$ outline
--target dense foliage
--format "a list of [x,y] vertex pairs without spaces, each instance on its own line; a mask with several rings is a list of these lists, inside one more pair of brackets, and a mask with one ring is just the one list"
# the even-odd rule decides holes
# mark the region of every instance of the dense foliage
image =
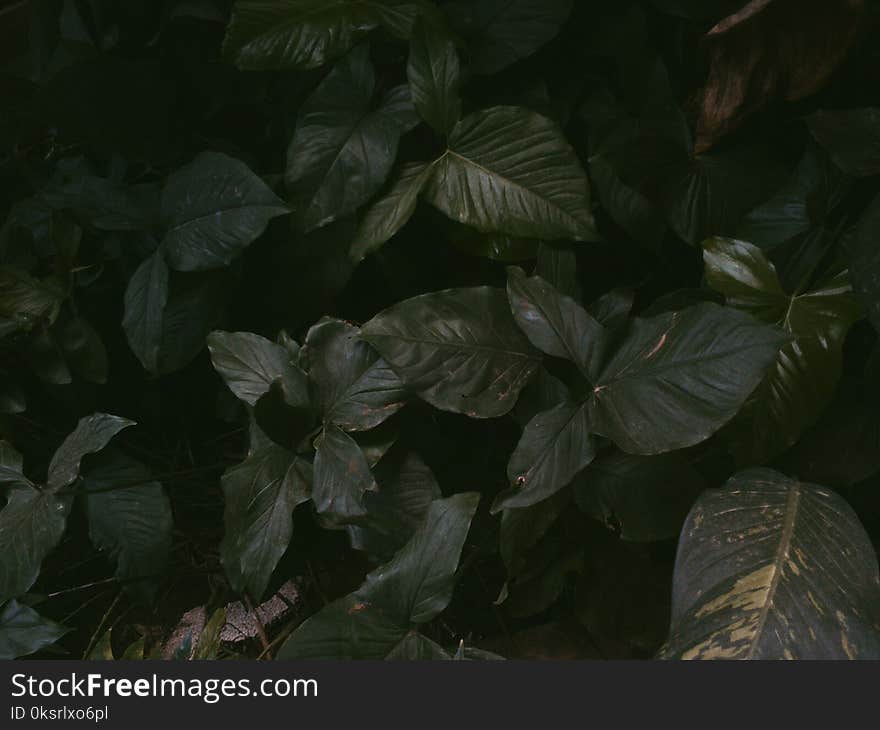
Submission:
[[0,656],[456,658],[460,657],[880,658],[880,586],[874,544],[880,536],[880,371],[880,34],[875,6],[865,0],[446,0],[5,0],[0,3],[0,567]]

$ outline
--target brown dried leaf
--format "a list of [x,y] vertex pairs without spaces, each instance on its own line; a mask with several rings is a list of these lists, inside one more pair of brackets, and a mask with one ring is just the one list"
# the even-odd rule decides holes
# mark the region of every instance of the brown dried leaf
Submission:
[[813,94],[823,86],[844,59],[856,36],[865,6],[864,0],[825,0],[821,2],[804,2],[800,0],[753,0],[743,8],[720,22],[706,34],[711,66],[708,79],[702,92],[695,150],[699,153],[711,148],[724,136],[737,128],[749,116],[775,100],[794,101]]

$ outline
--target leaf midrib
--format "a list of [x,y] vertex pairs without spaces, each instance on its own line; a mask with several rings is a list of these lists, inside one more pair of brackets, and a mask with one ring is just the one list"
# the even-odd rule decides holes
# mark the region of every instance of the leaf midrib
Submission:
[[799,507],[801,494],[801,488],[799,483],[793,483],[789,490],[786,502],[785,513],[781,537],[772,563],[773,573],[764,603],[762,605],[746,658],[751,659],[756,651],[774,600],[775,595],[791,545]]

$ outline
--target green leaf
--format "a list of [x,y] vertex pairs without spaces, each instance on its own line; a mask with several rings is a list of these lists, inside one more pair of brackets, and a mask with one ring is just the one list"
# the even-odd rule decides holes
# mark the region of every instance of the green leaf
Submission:
[[332,602],[302,623],[282,646],[277,655],[278,659],[286,660],[319,659],[384,659],[387,655],[407,633],[408,627],[399,623],[385,612],[381,606],[374,606],[363,599],[359,591]]
[[443,10],[447,15],[453,28],[468,40],[471,66],[476,73],[492,74],[515,62],[531,55],[542,46],[555,37],[571,12],[573,0],[454,0],[443,5]]
[[23,605],[14,600],[8,600],[0,612],[0,660],[8,660],[30,655],[52,644],[65,635],[70,630],[41,616],[29,606]]
[[880,109],[872,107],[846,110],[819,110],[806,118],[806,122],[814,138],[830,155],[839,168],[848,174],[859,177],[880,174]]
[[122,417],[101,413],[97,413],[80,419],[75,430],[69,434],[53,456],[48,469],[48,490],[56,491],[74,482],[79,475],[81,458],[101,451],[118,432],[136,423]]
[[596,234],[590,204],[589,184],[575,153],[555,124],[545,117],[520,107],[498,106],[469,115],[457,125],[450,136],[447,150],[435,163],[425,191],[426,199],[451,218],[485,232],[502,232],[515,236],[554,239],[595,240]]
[[570,493],[561,491],[549,498],[528,507],[505,509],[502,515],[499,540],[500,553],[509,577],[514,578],[524,573],[527,565],[527,555],[544,537],[570,503]]
[[768,468],[739,472],[724,488],[706,491],[691,511],[681,535],[675,569],[670,637],[660,654],[663,658],[847,659],[880,657],[880,641],[876,627],[880,586],[876,556],[872,544],[854,512],[842,498],[822,486],[800,483]]
[[413,28],[407,70],[407,75],[414,105],[423,119],[439,134],[448,135],[460,118],[461,112],[459,60],[455,45],[444,29],[433,26],[422,20],[417,20]]
[[77,316],[69,319],[65,319],[60,328],[59,339],[59,344],[69,365],[78,376],[91,383],[102,384],[107,383],[108,369],[108,353],[103,341],[97,331],[87,320]]
[[306,232],[353,213],[382,187],[394,163],[400,136],[416,125],[418,120],[406,86],[396,87],[387,92],[377,107],[373,105],[375,79],[367,45],[362,45],[353,50],[336,64],[305,102],[300,111],[295,132],[288,148],[285,182],[298,203],[298,213]]
[[388,364],[376,351],[360,338],[360,329],[341,320],[325,318],[309,330],[302,352],[302,360],[315,387],[316,403],[325,423],[334,424],[346,431],[364,431],[374,428],[403,407],[406,393],[403,384]]
[[489,287],[447,290],[423,295],[403,301],[380,313],[362,327],[362,335],[392,366],[406,386],[437,408],[480,418],[498,417],[511,410],[520,391],[530,379],[540,363],[540,356],[531,346],[514,322],[504,291]]
[[352,261],[359,262],[368,254],[374,252],[395,235],[408,222],[415,210],[419,196],[431,175],[433,165],[426,163],[408,163],[403,165],[387,192],[368,208],[360,222],[350,253]]
[[527,277],[522,270],[511,266],[508,270],[508,295],[512,312],[517,323],[536,347],[549,355],[568,359],[576,365],[589,382],[597,378],[607,346],[607,336],[604,328],[570,297],[564,296],[540,276]]
[[548,498],[571,482],[574,477],[593,460],[596,454],[595,440],[591,436],[592,428],[588,401],[572,402],[567,401],[547,411],[537,414],[526,426],[508,464],[507,473],[511,488],[499,495],[492,507],[493,513],[504,509],[527,507]]
[[834,395],[841,370],[843,342],[849,329],[862,316],[845,271],[832,271],[812,289],[789,295],[782,288],[773,265],[759,248],[743,241],[715,238],[704,243],[704,257],[707,281],[715,290],[725,295],[728,305],[747,311],[758,319],[778,326],[794,338],[779,351],[774,365],[737,419],[736,449],[742,461],[757,463],[769,460],[793,444],[819,417]]
[[212,660],[217,659],[221,642],[222,631],[226,623],[226,607],[220,607],[214,611],[211,615],[198,639],[193,652],[193,660]]
[[286,399],[295,402],[308,402],[306,375],[292,362],[288,351],[282,346],[253,333],[214,331],[209,336],[207,342],[215,370],[222,375],[230,390],[241,400],[252,406],[267,392],[274,381],[281,380],[284,388],[288,393]]
[[314,466],[314,484],[312,496],[315,508],[319,514],[325,514],[335,522],[344,524],[365,515],[364,493],[378,489],[365,455],[353,438],[337,426],[328,424],[317,439]]
[[880,195],[877,195],[869,205],[858,222],[853,239],[850,269],[853,286],[863,305],[874,328],[880,332],[880,249],[877,245],[877,241],[880,236]]
[[613,451],[598,458],[578,476],[574,483],[575,498],[579,507],[585,512],[619,533],[621,539],[636,542],[650,542],[670,539],[678,535],[691,506],[706,484],[699,473],[677,452],[646,457]]
[[451,660],[452,656],[439,645],[416,630],[410,630],[387,655],[385,660],[412,661]]
[[666,182],[662,197],[668,223],[678,236],[688,243],[697,245],[708,236],[729,234],[733,232],[741,219],[760,199],[760,187],[756,186],[754,168],[748,165],[739,157],[728,156],[696,155],[675,169]]
[[220,548],[222,561],[233,589],[240,593],[246,592],[254,602],[262,598],[276,565],[286,551],[293,532],[293,510],[309,498],[312,478],[311,465],[300,457],[271,442],[252,429],[251,447],[245,461],[225,471],[222,482],[225,504],[224,517],[225,535]]
[[4,265],[0,270],[0,318],[13,320],[22,328],[29,329],[41,322],[52,323],[57,316],[63,297],[60,291],[48,281],[43,282],[31,277],[28,273]]
[[86,511],[91,541],[98,550],[105,552],[116,567],[115,574],[124,584],[127,589],[148,599],[155,597],[159,577],[167,566],[172,546],[173,518],[170,501],[161,484],[153,479],[150,469],[138,461],[119,453],[113,453],[83,477]]
[[130,280],[125,292],[124,301],[125,310],[122,325],[131,348],[147,371],[156,372],[158,368],[158,360],[162,337],[164,313],[169,294],[169,272],[162,248],[158,250],[142,262]]
[[635,319],[621,343],[605,364],[590,394],[592,420],[595,432],[612,440],[627,453],[650,455],[694,445],[708,438],[735,415],[772,365],[781,346],[787,342],[787,338],[775,328],[758,323],[747,314],[710,303],[702,303],[678,312],[664,313],[648,319]]
[[35,488],[31,481],[24,476],[23,469],[23,461],[21,455],[12,445],[5,441],[0,441],[0,486],[5,487],[10,484],[12,488],[19,486],[30,487]]
[[381,557],[389,557],[405,544],[422,522],[431,502],[443,496],[432,471],[415,452],[409,452],[397,463],[389,464],[388,458],[382,461],[376,472],[379,491],[367,491],[364,495],[366,514],[362,524],[348,526],[348,530],[353,547]]
[[283,645],[277,657],[281,659],[332,658],[381,658],[387,655],[404,636],[413,624],[426,623],[445,609],[451,599],[459,558],[480,496],[474,493],[463,493],[432,503],[420,528],[391,561],[370,573],[357,591],[330,604],[304,622]]
[[203,350],[207,337],[218,325],[224,314],[229,287],[231,282],[225,271],[213,271],[173,280],[162,323],[162,341],[159,349],[158,374],[172,373],[185,367]]
[[170,265],[179,271],[199,271],[225,267],[263,232],[271,219],[289,212],[280,199],[244,163],[220,153],[203,152],[189,164],[172,174],[168,179],[162,194],[162,219],[166,229],[163,245]]
[[814,145],[810,144],[787,182],[771,197],[749,213],[737,227],[737,238],[749,241],[765,250],[773,249],[795,238],[820,230],[828,224],[828,219],[840,201],[847,187],[847,180]]
[[16,598],[28,591],[37,579],[42,561],[59,542],[63,534],[72,501],[70,497],[58,497],[48,492],[21,485],[8,490],[8,502],[0,512],[0,601]]
[[419,0],[276,0],[239,0],[234,4],[232,17],[224,42],[224,53],[242,69],[316,68],[346,52],[370,31],[381,26],[397,37],[407,38],[418,14],[431,11],[431,7]]

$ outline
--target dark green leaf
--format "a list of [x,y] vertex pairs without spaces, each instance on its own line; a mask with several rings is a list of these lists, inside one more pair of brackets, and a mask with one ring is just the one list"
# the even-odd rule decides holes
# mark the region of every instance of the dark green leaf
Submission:
[[317,439],[314,466],[314,484],[312,496],[316,510],[336,522],[343,524],[365,515],[364,496],[367,491],[374,491],[378,489],[365,455],[353,438],[335,425],[328,424]]
[[567,485],[596,456],[596,444],[591,436],[592,428],[588,401],[575,402],[565,402],[550,410],[537,414],[526,426],[508,465],[507,474],[511,489],[499,495],[492,507],[493,513],[503,509],[527,507],[542,501]]
[[316,392],[316,405],[325,422],[336,425],[346,431],[364,431],[375,427],[399,410],[405,403],[405,392],[403,384],[385,360],[369,345],[360,339],[360,332],[358,328],[340,320],[325,318],[309,330],[302,352],[302,358]]
[[854,289],[859,296],[875,329],[880,330],[880,249],[877,245],[877,241],[880,236],[880,195],[877,195],[863,214],[857,225],[852,245],[852,253],[850,270]]
[[531,55],[540,47],[555,37],[571,12],[572,0],[454,0],[443,5],[443,10],[447,14],[454,29],[467,39],[471,56],[470,61],[475,73],[492,74],[515,62]]
[[769,469],[754,469],[735,475],[724,488],[706,491],[690,513],[680,539],[674,578],[671,634],[661,656],[667,658],[844,659],[880,657],[880,641],[876,628],[880,585],[875,552],[856,515],[842,498],[823,487],[801,483]]
[[155,372],[158,368],[158,359],[162,337],[164,312],[169,293],[169,272],[163,252],[160,248],[140,265],[129,282],[124,298],[125,312],[122,324],[132,350],[148,371]]
[[740,431],[737,449],[743,461],[759,463],[774,457],[793,444],[807,428],[815,422],[834,395],[841,369],[843,343],[848,331],[861,315],[845,271],[832,271],[811,290],[798,292],[790,296],[783,291],[774,267],[761,250],[746,242],[727,239],[710,239],[704,245],[707,280],[711,286],[725,296],[729,305],[749,312],[758,319],[778,326],[794,338],[779,351],[775,364],[753,395],[737,422]]
[[821,110],[813,113],[805,120],[817,142],[827,150],[834,161],[844,172],[854,176],[870,176],[880,174],[880,108],[862,108],[846,110]]
[[457,125],[450,136],[447,151],[435,162],[425,193],[427,199],[452,219],[486,232],[501,232],[516,236],[555,239],[594,240],[596,236],[590,204],[589,184],[576,155],[555,124],[542,116],[521,107],[499,106],[469,115]]
[[220,550],[223,563],[232,588],[241,593],[246,592],[255,603],[262,598],[276,565],[286,550],[293,532],[293,509],[309,498],[312,478],[312,466],[300,457],[263,438],[252,429],[251,447],[245,461],[225,471],[222,481],[225,504],[224,518],[225,534]]
[[106,383],[108,374],[108,354],[103,341],[98,333],[88,321],[80,317],[67,320],[62,326],[59,338],[59,343],[63,351],[67,362],[77,375],[90,382],[100,384]]
[[343,54],[370,31],[381,26],[397,37],[408,37],[415,17],[432,9],[420,0],[339,0],[329,3],[325,0],[237,0],[224,43],[224,51],[241,69],[316,68]]
[[368,208],[359,225],[356,236],[351,248],[351,259],[357,263],[366,256],[379,248],[396,234],[407,222],[415,210],[419,195],[430,177],[433,165],[425,163],[408,163],[403,165],[387,192]]
[[464,493],[432,503],[421,526],[393,560],[371,572],[357,591],[330,604],[302,624],[279,650],[279,659],[334,658],[381,658],[387,655],[405,635],[412,624],[426,623],[444,610],[451,599],[459,557],[480,497],[474,493]]
[[540,355],[534,351],[514,322],[504,291],[489,287],[480,287],[430,293],[401,302],[379,314],[362,327],[363,337],[389,362],[408,388],[436,407],[480,418],[496,417],[507,413],[515,404],[518,393],[531,377],[540,363]]
[[778,350],[788,339],[776,329],[758,323],[747,314],[705,302],[681,311],[663,314],[647,319],[635,319],[625,337],[603,368],[590,396],[593,426],[596,432],[611,439],[623,450],[629,453],[649,455],[694,445],[709,437],[735,415],[775,361]]
[[41,322],[52,323],[57,316],[63,296],[51,282],[42,282],[35,279],[25,272],[9,267],[1,267],[0,272],[0,317],[17,322],[20,327],[28,329]]
[[386,656],[385,660],[416,661],[441,660],[451,660],[452,656],[439,645],[416,630],[410,630]]
[[459,120],[461,112],[459,59],[454,42],[444,31],[423,21],[417,21],[413,29],[407,71],[413,102],[420,115],[440,135],[448,135]]
[[220,153],[203,152],[189,164],[169,177],[162,194],[162,218],[166,228],[163,244],[171,267],[183,271],[197,271],[225,267],[262,233],[272,218],[289,213],[282,201],[244,163]]
[[631,455],[616,451],[598,458],[575,480],[575,498],[580,508],[619,533],[622,540],[641,542],[666,540],[677,536],[692,504],[705,485],[699,473],[678,453],[663,454],[649,457]]
[[287,154],[286,183],[299,204],[298,214],[306,231],[322,226],[353,213],[382,187],[394,163],[400,136],[418,123],[406,85],[389,90],[375,109],[373,103],[375,79],[367,45],[361,45],[339,61],[302,106]]
[[8,491],[8,503],[0,512],[0,601],[16,598],[28,591],[37,579],[42,561],[59,542],[64,531],[72,499],[68,497],[58,497],[46,491],[38,490],[30,486],[18,485]]
[[100,452],[118,432],[136,423],[121,417],[102,413],[98,413],[80,419],[75,430],[69,434],[53,455],[48,471],[48,487],[50,491],[56,491],[72,483],[79,476],[81,459],[86,455]]
[[20,453],[13,448],[12,445],[5,441],[0,441],[0,486],[4,486],[11,485],[11,487],[22,486],[35,488],[33,484],[24,476],[23,469],[23,461]]
[[290,394],[287,398],[293,406],[298,402],[308,402],[306,376],[291,360],[289,352],[282,346],[253,333],[245,332],[234,333],[215,331],[209,335],[207,343],[215,369],[221,374],[232,392],[244,402],[253,405],[267,392],[274,381],[281,380],[283,388]]
[[[125,582],[125,587],[148,598],[154,598],[159,578],[166,568],[171,551],[173,520],[170,502],[161,484],[153,479],[150,469],[141,463],[120,453],[115,453],[83,476],[83,483],[90,538],[97,549],[105,552],[116,567],[115,576]],[[146,579],[130,583],[134,579]]]
[[52,644],[66,634],[70,630],[41,616],[29,606],[23,605],[14,600],[8,600],[0,612],[0,660],[8,660],[30,655]]
[[409,452],[397,463],[390,464],[384,459],[376,474],[380,489],[376,492],[368,491],[364,496],[366,515],[362,524],[350,526],[349,531],[353,547],[384,558],[392,555],[406,543],[421,523],[432,501],[443,496],[431,470],[415,452]]
[[513,315],[517,323],[533,344],[547,354],[567,359],[574,363],[589,381],[594,381],[598,376],[607,345],[607,336],[603,327],[595,320],[574,300],[562,294],[540,276],[526,277],[521,269],[512,266],[508,270],[508,295]]

